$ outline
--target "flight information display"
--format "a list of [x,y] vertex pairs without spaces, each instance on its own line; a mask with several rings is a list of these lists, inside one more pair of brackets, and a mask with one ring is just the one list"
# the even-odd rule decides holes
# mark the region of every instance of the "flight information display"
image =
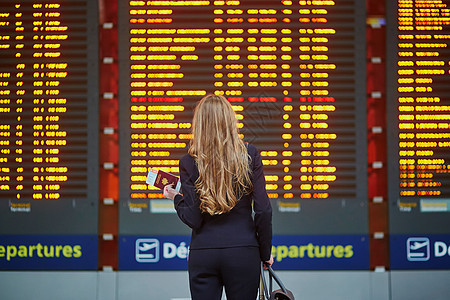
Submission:
[[178,175],[178,160],[188,150],[193,107],[206,94],[223,95],[230,101],[238,119],[241,134],[244,140],[255,145],[261,153],[265,170],[266,188],[274,209],[274,229],[276,234],[354,234],[367,232],[367,176],[365,103],[365,9],[362,1],[123,1],[119,2],[120,134],[120,233],[125,234],[184,234],[189,231],[177,221],[172,202],[163,198],[162,191],[144,183],[149,168],[160,169]]
[[0,216],[0,234],[83,234],[96,232],[97,224],[98,181],[98,135],[97,38],[97,5],[88,1],[22,1],[0,1]]
[[388,37],[388,56],[390,69],[388,73],[388,108],[389,131],[393,133],[389,138],[389,196],[392,203],[390,211],[391,233],[447,233],[450,226],[450,182],[449,178],[450,162],[450,99],[449,93],[450,79],[450,1],[416,1],[393,1],[393,8],[386,10],[391,12],[388,30],[394,33]]

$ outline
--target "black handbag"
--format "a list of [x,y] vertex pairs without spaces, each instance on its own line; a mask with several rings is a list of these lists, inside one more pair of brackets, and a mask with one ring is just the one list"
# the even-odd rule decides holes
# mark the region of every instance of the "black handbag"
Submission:
[[[291,291],[286,289],[284,285],[280,279],[275,273],[271,266],[266,266],[269,274],[269,287],[267,287],[266,277],[264,271],[263,264],[261,264],[261,277],[260,300],[265,300],[263,299],[272,300],[295,300],[294,296]],[[272,287],[272,280],[274,279],[280,288],[281,289],[273,290]]]

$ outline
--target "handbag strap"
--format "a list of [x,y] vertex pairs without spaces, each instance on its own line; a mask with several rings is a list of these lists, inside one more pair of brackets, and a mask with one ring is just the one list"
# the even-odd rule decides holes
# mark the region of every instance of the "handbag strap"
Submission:
[[269,293],[267,289],[267,284],[264,272],[264,264],[262,261],[261,266],[261,280],[262,292],[266,299],[269,300]]
[[261,276],[260,275],[260,280],[259,293],[258,300],[266,300],[265,290],[264,289],[264,285],[262,280],[263,280]]
[[287,293],[287,290],[281,280],[276,274],[270,265],[266,265],[266,267],[269,273],[270,284],[269,291],[267,289],[267,285],[266,280],[264,274],[264,263],[261,263],[261,274],[262,284],[264,288],[264,292],[267,299],[269,299],[269,293],[272,292],[272,279],[274,279],[280,288],[284,293]]

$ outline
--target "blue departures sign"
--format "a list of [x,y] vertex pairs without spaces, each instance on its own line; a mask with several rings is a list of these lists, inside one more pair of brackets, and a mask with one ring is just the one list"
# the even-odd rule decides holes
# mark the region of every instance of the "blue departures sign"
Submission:
[[274,257],[274,261],[278,269],[295,270],[365,270],[369,269],[369,239],[368,235],[284,235],[280,236],[274,236],[273,241],[272,254]]
[[450,269],[450,235],[446,234],[422,235],[390,235],[390,245],[391,269]]
[[[356,270],[369,268],[369,244],[367,235],[328,235],[312,236],[284,235],[282,236],[274,236],[272,251],[277,269],[294,270]],[[190,236],[121,236],[119,244],[119,270],[187,270],[187,260],[189,252]]]
[[98,244],[98,237],[95,235],[0,235],[0,270],[97,270]]
[[119,270],[187,270],[187,260],[190,241],[190,237],[183,235],[176,235],[172,236],[121,236],[119,239]]

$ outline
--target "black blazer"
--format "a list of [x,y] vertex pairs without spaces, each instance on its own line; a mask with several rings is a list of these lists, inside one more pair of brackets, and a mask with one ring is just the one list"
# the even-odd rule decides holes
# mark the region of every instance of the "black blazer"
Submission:
[[[202,213],[199,207],[200,202],[195,187],[195,182],[199,175],[195,160],[188,154],[182,157],[179,164],[181,183],[183,195],[176,195],[174,201],[175,208],[180,219],[192,229],[190,249],[202,249],[253,246],[259,247],[261,260],[266,262],[270,258],[272,243],[272,210],[270,202],[266,192],[262,160],[258,151],[253,145],[248,145],[248,152],[251,158],[251,162],[252,174],[251,178],[253,186],[252,192],[243,196],[232,210],[227,213],[212,216],[207,213]],[[252,218],[252,203],[253,205],[254,216]]]

